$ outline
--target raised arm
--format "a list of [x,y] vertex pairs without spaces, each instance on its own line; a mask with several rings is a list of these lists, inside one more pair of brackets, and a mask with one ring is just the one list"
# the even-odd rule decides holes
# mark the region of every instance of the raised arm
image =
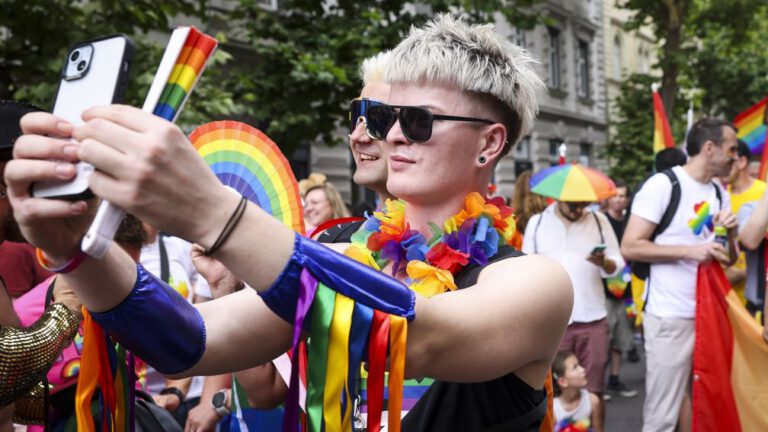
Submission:
[[573,300],[571,282],[565,270],[558,264],[543,256],[526,256],[494,263],[482,271],[476,286],[435,296],[429,299],[419,298],[417,305],[417,318],[409,327],[406,374],[413,377],[428,376],[443,380],[471,382],[495,378],[531,364],[539,365],[530,380],[543,382],[550,362],[556,352],[570,317]]
[[746,248],[752,250],[756,249],[764,239],[768,228],[768,193],[767,191],[755,206],[745,223],[740,227],[739,234],[739,242]]

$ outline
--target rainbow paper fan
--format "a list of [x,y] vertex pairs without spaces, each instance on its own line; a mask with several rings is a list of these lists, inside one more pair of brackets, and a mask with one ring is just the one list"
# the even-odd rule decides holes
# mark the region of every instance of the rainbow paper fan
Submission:
[[218,121],[203,125],[194,130],[190,136],[191,141],[222,183],[250,200],[295,231],[304,234],[303,210],[296,180],[288,161],[273,141],[259,130],[241,122],[229,121]]

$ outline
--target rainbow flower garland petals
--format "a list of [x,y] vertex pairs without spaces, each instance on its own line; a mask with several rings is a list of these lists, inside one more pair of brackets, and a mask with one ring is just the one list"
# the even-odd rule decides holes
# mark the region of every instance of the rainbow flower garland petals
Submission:
[[510,242],[516,227],[512,209],[504,204],[503,199],[499,197],[487,200],[475,192],[465,196],[463,209],[444,222],[442,229],[431,223],[432,235],[429,242],[423,234],[411,229],[405,221],[405,203],[401,201],[387,200],[383,210],[367,217],[366,223],[352,238],[353,244],[344,254],[375,268],[382,268],[392,261],[392,276],[404,270],[408,277],[407,283],[411,289],[427,297],[449,290],[456,290],[454,275],[470,264],[486,265],[497,252],[499,247]]

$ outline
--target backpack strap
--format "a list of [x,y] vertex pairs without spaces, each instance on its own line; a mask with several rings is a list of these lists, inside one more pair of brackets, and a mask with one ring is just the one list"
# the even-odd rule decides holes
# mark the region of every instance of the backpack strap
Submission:
[[721,211],[722,209],[722,193],[717,183],[713,181],[712,183],[715,189],[716,197],[717,198],[720,209]]
[[[679,206],[681,195],[681,188],[678,177],[671,168],[662,171],[662,174],[666,175],[670,181],[672,186],[670,197],[670,200],[659,223],[649,239],[649,240],[653,242],[657,236],[664,232],[670,225]],[[648,303],[649,303],[651,286],[650,280],[651,266],[652,265],[648,264],[648,274],[646,278],[645,291],[646,291],[645,300],[643,304],[642,311],[644,312]]]
[[[671,194],[669,203],[660,221],[649,240],[653,241],[659,235],[667,229],[671,223],[678,208],[681,197],[681,187],[678,178],[672,169],[668,169],[661,172],[666,175],[670,181],[672,186]],[[718,189],[718,197],[720,196]]]
[[164,236],[162,233],[158,233],[158,241],[160,260],[160,277],[162,281],[168,284],[170,279],[169,268],[169,262],[167,250],[164,241]]
[[601,224],[597,215],[593,210],[592,214],[598,227],[600,238],[600,243],[605,245],[605,241],[603,232]]

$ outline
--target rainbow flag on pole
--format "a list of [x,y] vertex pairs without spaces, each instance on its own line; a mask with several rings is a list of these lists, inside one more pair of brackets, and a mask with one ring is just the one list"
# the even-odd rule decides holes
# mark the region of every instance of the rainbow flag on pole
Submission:
[[659,93],[655,84],[652,87],[654,114],[654,129],[653,150],[654,154],[666,148],[674,148],[675,145],[663,103]]
[[768,152],[764,151],[766,140],[766,106],[768,103],[768,96],[756,104],[739,114],[734,120],[734,124],[738,129],[738,137],[746,142],[750,149],[753,155],[762,153],[761,164],[759,178],[764,180],[766,176],[766,169],[768,166]]
[[697,287],[697,304],[693,366],[693,432],[726,431],[768,431],[768,344],[762,338],[762,327],[751,317],[730,285],[720,265],[716,262],[699,265]]

